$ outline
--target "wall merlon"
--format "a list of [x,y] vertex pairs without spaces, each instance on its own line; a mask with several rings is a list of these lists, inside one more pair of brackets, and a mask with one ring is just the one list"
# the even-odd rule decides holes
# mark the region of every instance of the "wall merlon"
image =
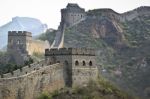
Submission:
[[16,69],[18,70],[13,71],[13,76],[17,76],[16,77],[20,75],[20,69]]
[[12,74],[10,73],[6,73],[8,74],[3,74],[3,78],[8,78],[12,77]]
[[22,70],[23,74],[29,73],[28,72],[30,68],[27,66],[23,67]]
[[66,13],[70,12],[77,13],[85,13],[85,9],[84,8],[80,8],[78,4],[72,3],[68,3],[67,7],[63,9],[61,9],[61,12]]
[[8,36],[32,36],[32,33],[31,32],[23,31],[8,31]]
[[17,77],[18,76],[24,75],[31,72],[35,70],[39,70],[38,69],[45,66],[45,60],[41,60],[41,61],[31,64],[21,68],[22,69],[18,69],[14,71],[11,73],[3,74],[3,78]]
[[45,50],[45,54],[46,56],[53,55],[88,55],[95,56],[95,50],[94,49],[80,48],[61,48],[59,49],[47,49]]

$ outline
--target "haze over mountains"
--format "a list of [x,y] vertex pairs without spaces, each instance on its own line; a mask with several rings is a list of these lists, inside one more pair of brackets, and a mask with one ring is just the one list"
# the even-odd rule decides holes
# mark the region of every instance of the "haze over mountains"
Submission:
[[48,27],[46,26],[48,25],[44,24],[39,20],[34,18],[24,17],[14,17],[11,22],[9,22],[6,24],[0,27],[0,49],[5,46],[7,45],[7,41],[8,31],[27,31],[32,32],[32,36],[35,36],[40,34],[46,31]]

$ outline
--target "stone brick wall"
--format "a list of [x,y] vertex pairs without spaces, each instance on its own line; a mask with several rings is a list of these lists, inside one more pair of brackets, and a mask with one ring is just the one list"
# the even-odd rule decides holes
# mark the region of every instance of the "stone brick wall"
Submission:
[[73,72],[72,76],[72,80],[73,80],[72,86],[79,86],[77,85],[83,86],[87,84],[90,80],[96,80],[98,76],[98,69],[96,68],[90,67],[92,68],[73,68],[72,72]]
[[4,56],[0,56],[0,63],[7,64],[10,58],[8,55],[2,55]]
[[59,49],[46,49],[45,52],[45,59],[47,64],[62,63],[64,66],[65,74],[64,72],[65,82],[66,86],[72,87],[71,86],[81,85],[88,82],[91,79],[95,80],[97,78],[98,70],[96,65],[95,56],[95,51],[91,49],[83,48],[61,48]]
[[59,55],[84,55],[87,56],[85,55],[91,56],[95,56],[95,51],[93,49],[81,48],[61,48],[59,49],[55,48],[53,49],[46,49],[45,52],[46,57],[47,56],[51,56],[56,55],[54,56]]
[[50,48],[50,45],[48,41],[35,40],[31,40],[31,42],[29,42],[27,46],[27,50],[29,55],[34,55],[32,54],[37,53],[44,54],[45,50],[45,49]]
[[31,64],[20,69],[18,69],[14,71],[11,73],[2,74],[4,75],[1,77],[0,78],[5,78],[18,77],[24,75],[25,75],[32,72],[40,69],[46,66],[45,64],[45,60],[42,60],[36,63]]
[[8,46],[7,51],[11,53],[11,50],[16,49],[16,50],[19,48],[14,48],[14,45],[16,47],[18,45],[22,45],[18,47],[22,47],[22,49],[26,50],[27,46],[27,42],[31,41],[32,40],[32,36],[30,32],[24,31],[8,31],[8,44],[7,48]]
[[8,34],[8,40],[7,51],[13,59],[14,60],[16,64],[20,65],[24,65],[24,61],[28,59],[28,55],[34,55],[32,54],[36,53],[44,54],[46,48],[50,48],[50,45],[48,41],[44,41],[36,40],[32,39],[32,34],[30,32],[24,31],[9,31]]
[[23,31],[8,31],[8,35],[11,36],[28,36],[32,37],[31,32]]
[[[40,70],[35,70],[31,72],[21,76],[17,77],[5,78],[1,78],[0,81],[0,99],[36,99],[34,98],[38,96],[43,92],[51,92],[57,89],[63,88],[65,86],[64,81],[64,76],[63,78],[64,73],[63,66],[60,64],[55,64],[53,65],[45,66],[45,67],[38,69]],[[19,71],[18,70],[13,73],[16,75],[17,75]],[[25,67],[24,69],[26,69]]]
[[49,42],[48,41],[34,40],[32,38],[32,34],[30,32],[24,31],[9,31],[8,34],[8,49],[7,51],[11,53],[12,53],[12,50],[20,50],[22,54],[23,53],[25,53],[22,51],[27,51],[28,54],[31,55],[35,52],[40,53],[44,53],[46,48],[50,48]]
[[73,55],[72,58],[72,83],[73,81],[72,86],[83,85],[87,84],[89,81],[90,80],[96,80],[96,79],[98,75],[98,70],[96,65],[95,56],[91,54],[91,56],[89,55],[85,56],[87,55],[83,56],[85,55]]
[[61,48],[59,49],[46,49],[45,52],[45,60],[41,60],[40,62],[34,63],[28,66],[23,67],[20,71],[20,69],[16,70],[11,73],[4,74],[2,79],[1,77],[0,80],[0,99],[34,99],[43,92],[51,92],[57,89],[64,88],[62,87],[66,86],[70,87],[80,85],[82,86],[86,84],[90,80],[94,80],[97,78],[98,72],[95,59],[95,51],[91,49],[81,48]]
[[85,15],[85,11],[82,7],[81,9],[77,4],[71,4],[69,3],[66,8],[62,9],[61,10],[61,22],[64,22],[67,26],[67,27],[72,25],[78,21],[79,21],[87,15]]

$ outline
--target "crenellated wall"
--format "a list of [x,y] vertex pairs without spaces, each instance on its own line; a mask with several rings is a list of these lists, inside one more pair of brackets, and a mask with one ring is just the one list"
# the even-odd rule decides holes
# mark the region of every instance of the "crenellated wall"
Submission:
[[29,73],[33,71],[35,71],[44,67],[45,65],[46,67],[45,62],[45,60],[41,60],[41,61],[31,64],[27,66],[23,67],[20,69],[18,69],[10,73],[8,73],[1,75],[0,79],[1,78],[6,78],[17,77],[28,74]]
[[8,36],[31,36],[32,38],[32,33],[31,32],[23,31],[8,31]]
[[59,49],[46,49],[45,52],[46,57],[47,56],[60,55],[84,55],[95,56],[95,51],[93,49],[81,48],[61,48]]
[[5,64],[7,64],[10,58],[9,55],[3,55],[1,56],[0,57],[0,63]]
[[[78,85],[82,85],[86,84],[90,79],[94,80],[97,78],[98,72],[95,59],[95,50],[91,49],[83,48],[63,48],[57,49],[46,49],[45,52],[45,60],[41,60],[40,62],[34,63],[30,65],[6,74],[3,74],[0,79],[0,99],[35,99],[43,92],[52,92],[52,91],[60,89],[66,86],[70,87]],[[35,52],[43,52],[43,49],[48,48],[49,48],[49,43],[38,41],[33,40],[30,32],[22,31],[9,31],[8,34],[8,49],[7,51],[13,55],[17,63],[22,64],[24,61],[24,57],[21,57],[25,54],[26,55],[31,55]],[[69,4],[68,3],[67,8],[61,10],[62,16],[62,20],[60,21],[65,23],[65,25],[69,26],[73,25],[73,24],[81,21],[85,18],[86,14],[84,9],[79,7],[77,4]],[[21,56],[17,56],[17,54],[19,55]]]
[[98,71],[95,59],[95,50],[91,49],[83,48],[62,48],[58,49],[46,49],[45,52],[45,59],[47,64],[61,63],[64,64],[65,75],[65,80],[66,86],[70,86],[68,87],[79,85],[86,84],[91,78],[91,80],[95,80],[97,78],[98,72]]
[[8,40],[7,51],[10,55],[11,59],[18,65],[24,65],[24,61],[28,60],[28,56],[31,55],[35,54],[33,53],[44,54],[46,48],[50,48],[50,45],[48,41],[35,40],[32,38],[32,34],[31,32],[23,31],[8,31]]
[[85,13],[85,9],[79,7],[78,4],[70,3],[68,3],[67,7],[63,9],[61,9],[61,22],[64,22],[65,23],[67,27],[71,26],[75,23],[79,21],[84,18],[85,18],[86,14]]
[[22,69],[18,69],[10,73],[4,74],[3,75],[1,79],[0,77],[0,99],[34,99],[43,92],[51,92],[58,89],[65,87],[65,86],[70,87],[80,85],[82,86],[87,84],[89,80],[94,80],[97,78],[98,72],[95,59],[95,52],[93,49],[81,48],[61,48],[59,49],[46,49],[45,52],[45,60],[42,60],[36,63],[34,63],[28,66],[23,67]]
[[[39,69],[37,69],[29,73],[16,77],[15,76],[10,78],[1,78],[0,81],[0,99],[34,99],[39,96],[42,92],[51,92],[58,89],[63,88],[65,86],[64,79],[64,72],[63,65],[59,64],[48,65],[50,66],[45,66]],[[19,75],[17,74],[21,71],[17,70],[15,72],[14,70],[14,75]],[[24,67],[22,71],[27,70],[29,69],[26,67]]]

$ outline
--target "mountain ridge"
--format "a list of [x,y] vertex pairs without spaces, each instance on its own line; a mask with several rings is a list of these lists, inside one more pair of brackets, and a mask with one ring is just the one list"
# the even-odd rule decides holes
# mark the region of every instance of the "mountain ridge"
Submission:
[[146,14],[150,15],[149,9],[150,11],[150,6],[141,6],[139,7],[134,9],[123,13],[119,13],[111,9],[107,8],[99,9],[89,10],[87,13],[88,17],[89,16],[94,14],[92,13],[93,11],[95,16],[96,16],[98,12],[98,16],[100,13],[103,13],[104,16],[108,16],[114,18],[115,18],[122,22],[127,21],[129,21],[137,17],[138,16],[146,15]]

